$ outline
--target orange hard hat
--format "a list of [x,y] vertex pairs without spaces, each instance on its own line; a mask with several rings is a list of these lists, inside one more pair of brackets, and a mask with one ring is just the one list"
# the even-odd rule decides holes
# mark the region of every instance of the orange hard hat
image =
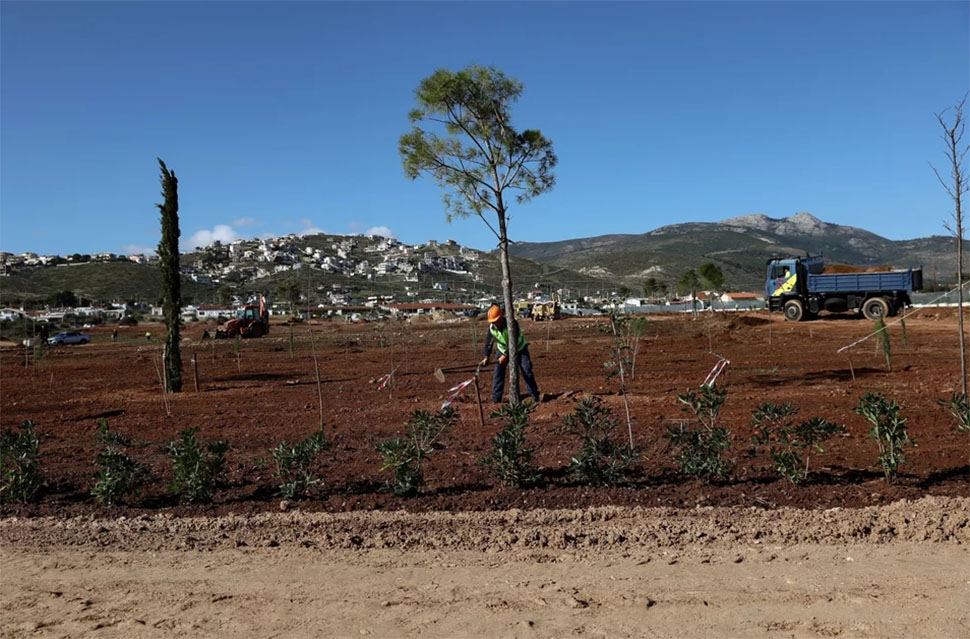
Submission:
[[493,323],[497,321],[502,318],[503,314],[501,307],[496,305],[492,305],[488,310],[487,314],[487,318],[489,323]]

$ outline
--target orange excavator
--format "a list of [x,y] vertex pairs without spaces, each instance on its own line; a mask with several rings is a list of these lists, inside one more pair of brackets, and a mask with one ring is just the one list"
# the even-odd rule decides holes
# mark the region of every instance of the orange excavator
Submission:
[[259,305],[246,305],[236,310],[236,317],[228,321],[216,330],[215,339],[235,338],[237,336],[244,338],[257,338],[269,333],[269,315],[265,303],[265,299],[261,295]]

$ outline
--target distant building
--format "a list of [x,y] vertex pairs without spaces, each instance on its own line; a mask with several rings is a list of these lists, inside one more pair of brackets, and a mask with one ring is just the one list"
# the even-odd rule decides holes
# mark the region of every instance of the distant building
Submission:
[[426,303],[400,303],[382,304],[379,308],[389,311],[394,317],[415,315],[428,314],[438,311],[450,311],[456,313],[478,310],[476,306],[460,304],[437,302],[428,302]]
[[15,320],[19,319],[23,317],[23,313],[19,310],[11,308],[4,308],[0,310],[0,320]]
[[726,292],[720,296],[720,301],[725,302],[760,302],[764,300],[763,296],[756,293],[744,292]]
[[221,320],[225,320],[234,317],[236,312],[234,307],[223,305],[201,305],[196,308],[195,314],[199,320],[206,320],[210,319]]

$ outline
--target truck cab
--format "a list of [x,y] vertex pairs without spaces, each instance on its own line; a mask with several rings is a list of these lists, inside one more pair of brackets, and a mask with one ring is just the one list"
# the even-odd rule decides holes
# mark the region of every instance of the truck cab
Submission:
[[787,292],[793,291],[797,282],[797,260],[792,258],[788,259],[780,259],[770,260],[767,264],[767,268],[765,288],[765,299],[770,300],[774,297],[778,297]]

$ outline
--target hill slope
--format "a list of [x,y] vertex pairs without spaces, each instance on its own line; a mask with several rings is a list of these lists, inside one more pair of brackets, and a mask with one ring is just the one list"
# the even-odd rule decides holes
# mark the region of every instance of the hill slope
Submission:
[[[161,298],[161,280],[157,266],[141,265],[131,262],[116,261],[55,267],[49,266],[22,269],[0,279],[0,305],[9,306],[42,302],[58,291],[72,291],[87,304],[93,301],[137,301],[154,304]],[[418,298],[455,299],[492,295],[498,298],[501,288],[501,268],[496,254],[483,254],[475,272],[477,276],[442,273],[421,273],[419,283],[406,283],[402,276],[387,276],[373,280],[327,273],[318,269],[311,269],[310,279],[315,303],[323,296],[317,287],[335,285],[354,291],[354,298],[377,294],[393,296],[404,302],[405,285],[416,291]],[[529,259],[512,258],[515,291],[521,293],[532,289],[538,284],[545,289],[566,288],[587,291],[608,290],[611,284],[557,265],[539,263]],[[274,296],[278,285],[285,280],[296,279],[303,288],[307,281],[306,271],[302,269],[231,285],[241,292],[262,291]],[[197,283],[182,277],[182,300],[187,304],[218,303],[220,285]],[[435,283],[447,285],[450,290],[442,291],[433,289]],[[183,258],[183,264],[191,260]]]
[[[43,301],[58,291],[72,291],[87,304],[93,301],[138,301],[151,304],[155,303],[161,298],[161,277],[157,266],[140,265],[132,262],[117,261],[100,263],[86,263],[56,267],[37,267],[22,269],[0,279],[0,304],[11,305]],[[182,277],[182,295],[185,300],[207,296],[215,287],[195,283]]]
[[732,218],[716,223],[691,223],[666,226],[640,235],[609,235],[546,243],[518,243],[512,249],[514,255],[603,277],[622,280],[633,288],[650,276],[672,285],[683,270],[710,261],[721,267],[733,289],[761,290],[765,260],[774,255],[823,253],[829,261],[867,266],[886,264],[901,267],[925,265],[927,282],[933,282],[937,273],[941,281],[955,280],[956,264],[953,237],[938,236],[895,242],[863,229],[827,223],[805,212],[777,220],[760,214]]

